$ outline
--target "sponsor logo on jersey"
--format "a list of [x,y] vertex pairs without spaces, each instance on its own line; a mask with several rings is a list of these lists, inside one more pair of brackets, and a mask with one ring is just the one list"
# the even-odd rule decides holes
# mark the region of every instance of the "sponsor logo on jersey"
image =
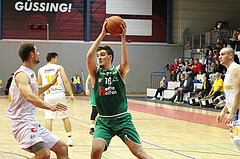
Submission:
[[33,128],[29,129],[32,131],[30,132],[37,132],[37,129]]
[[102,78],[99,78],[98,80],[99,84],[102,80]]
[[31,77],[32,79],[34,76],[34,74],[32,74]]
[[31,140],[32,139],[36,138],[36,136],[37,135],[33,134],[31,135],[30,136]]
[[227,90],[232,90],[233,88],[233,86],[229,85],[224,85],[224,89]]

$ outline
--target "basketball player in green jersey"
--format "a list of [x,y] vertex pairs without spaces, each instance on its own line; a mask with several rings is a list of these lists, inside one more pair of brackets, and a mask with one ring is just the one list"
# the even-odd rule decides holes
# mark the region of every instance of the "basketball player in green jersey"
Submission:
[[[107,23],[107,19],[103,25],[102,30],[100,34],[89,50],[87,54],[87,67],[91,77],[92,83],[94,87],[95,100],[99,116],[96,121],[95,131],[93,136],[91,158],[94,159],[100,159],[102,155],[103,151],[107,150],[111,140],[115,135],[119,136],[122,140],[128,147],[133,154],[138,158],[144,159],[147,158],[147,159],[151,158],[143,149],[137,132],[131,120],[131,114],[127,112],[127,101],[125,92],[125,77],[129,70],[129,60],[128,53],[126,45],[126,24],[123,22],[121,26],[122,30],[121,37],[122,45],[121,64],[116,67],[112,65],[114,55],[112,50],[109,46],[99,47],[100,43],[103,39],[107,33],[105,27]],[[97,67],[96,62],[94,56],[97,51],[97,63],[99,67]]]

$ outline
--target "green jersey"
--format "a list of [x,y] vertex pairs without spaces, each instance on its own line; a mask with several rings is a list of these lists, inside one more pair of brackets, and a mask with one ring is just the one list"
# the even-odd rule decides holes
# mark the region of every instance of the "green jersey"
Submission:
[[96,106],[95,98],[94,91],[94,87],[93,87],[91,92],[89,104],[93,106]]
[[103,70],[99,67],[97,72],[96,77],[94,88],[95,99],[97,108],[98,113],[99,111],[99,116],[106,117],[110,117],[117,116],[123,114],[127,112],[127,103],[125,85],[116,67],[115,66],[110,70]]

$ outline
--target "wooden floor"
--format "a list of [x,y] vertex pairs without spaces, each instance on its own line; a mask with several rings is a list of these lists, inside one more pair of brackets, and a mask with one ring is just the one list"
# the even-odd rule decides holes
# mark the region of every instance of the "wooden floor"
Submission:
[[[129,111],[133,117],[133,122],[140,136],[142,144],[146,152],[156,159],[185,159],[189,158],[206,159],[235,159],[240,158],[240,153],[230,140],[229,130],[223,124],[219,125],[215,123],[215,118],[218,112],[209,110],[201,109],[180,105],[173,105],[167,101],[151,101],[150,99],[142,98],[135,98],[131,97],[128,99],[129,107]],[[92,136],[88,134],[89,132],[89,118],[91,111],[91,107],[88,103],[90,97],[78,96],[74,104],[69,104],[69,114],[72,125],[73,132],[74,146],[69,148],[70,159],[86,159],[90,158]],[[10,121],[5,114],[8,104],[8,100],[6,96],[0,97],[1,111],[0,116],[3,119],[0,126],[0,159],[8,158],[9,159],[21,159],[33,157],[33,155],[20,149],[18,144],[13,137],[10,130]],[[117,137],[114,137],[107,151],[103,153],[102,159],[133,159],[135,158],[128,149],[126,145]],[[53,126],[53,132],[64,141],[67,142],[67,137],[61,120],[55,118]],[[37,121],[43,125],[44,125],[44,110],[38,109],[36,117]],[[52,154],[52,158],[56,158],[53,152]]]

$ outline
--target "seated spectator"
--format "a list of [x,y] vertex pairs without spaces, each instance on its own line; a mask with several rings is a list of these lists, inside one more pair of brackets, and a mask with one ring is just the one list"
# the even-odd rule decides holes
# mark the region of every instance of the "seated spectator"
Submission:
[[209,77],[212,83],[216,80],[215,73],[218,72],[219,72],[221,77],[222,73],[223,75],[225,71],[224,70],[226,69],[225,66],[221,65],[219,61],[220,60],[216,60],[216,62],[213,73],[209,75]]
[[177,80],[175,75],[174,77],[174,75],[176,72],[178,65],[178,59],[175,59],[173,69],[171,74],[170,75],[170,81],[176,81]]
[[240,42],[240,30],[234,30],[233,35],[232,39],[231,37],[230,40],[230,44],[233,50],[239,51],[240,49],[240,44],[239,46]]
[[176,76],[177,80],[178,81],[179,81],[179,77],[183,70],[184,66],[184,64],[181,58],[179,58],[179,62],[175,76]]
[[209,96],[213,96],[213,100],[214,99],[218,96],[221,95],[222,91],[223,93],[223,81],[220,77],[220,73],[218,72],[214,75],[216,76],[216,80],[215,80],[212,88],[208,95]]
[[160,93],[160,100],[162,100],[163,99],[162,92],[168,88],[168,81],[166,80],[166,76],[163,76],[162,81],[160,83],[160,88],[158,88],[155,94],[155,96],[150,100],[156,100],[158,93]]
[[177,95],[177,92],[178,88],[181,88],[183,86],[185,79],[185,75],[183,74],[181,74],[180,78],[179,82],[180,80],[180,87],[177,87],[174,89],[176,90],[174,94],[169,100],[173,102],[171,103],[173,103]]
[[8,79],[5,92],[5,95],[8,95],[10,86],[13,78],[14,73],[12,73],[10,78]]
[[194,77],[198,74],[202,74],[203,70],[202,64],[200,63],[198,59],[195,59],[195,62],[193,68],[192,79],[194,79]]
[[74,87],[75,91],[76,94],[78,94],[79,90],[78,92],[78,87],[80,89],[82,93],[81,92],[82,95],[86,93],[85,92],[82,85],[81,79],[78,75],[78,73],[75,73],[75,75],[73,78],[72,76],[71,83]]
[[211,58],[208,59],[208,64],[206,66],[206,72],[207,76],[208,76],[213,73],[214,73],[215,63],[213,63]]
[[209,54],[206,58],[206,67],[208,64],[208,60],[211,59],[213,63],[215,63],[214,59],[214,55],[211,49],[209,52]]
[[201,92],[197,95],[201,95],[202,99],[203,98],[207,95],[208,95],[212,87],[211,88],[211,84],[209,80],[207,75],[204,75],[203,80],[204,78],[203,86]]
[[207,49],[206,53],[202,55],[202,63],[203,65],[206,64],[206,57],[209,56],[209,52],[210,50],[213,51],[213,50],[211,46],[208,46]]
[[189,74],[187,73],[185,73],[185,79],[184,83],[182,87],[177,89],[177,103],[183,103],[183,94],[188,92],[192,92],[194,87],[193,81]]
[[216,46],[213,51],[213,56],[214,54],[215,58],[218,58],[221,50],[222,49],[220,44],[219,41],[216,45]]
[[[192,74],[192,70],[191,67],[189,65],[188,61],[185,62],[185,66],[184,66],[182,74],[185,74],[187,71],[190,75]],[[180,79],[180,78],[179,79]],[[180,80],[179,80],[180,81]]]

